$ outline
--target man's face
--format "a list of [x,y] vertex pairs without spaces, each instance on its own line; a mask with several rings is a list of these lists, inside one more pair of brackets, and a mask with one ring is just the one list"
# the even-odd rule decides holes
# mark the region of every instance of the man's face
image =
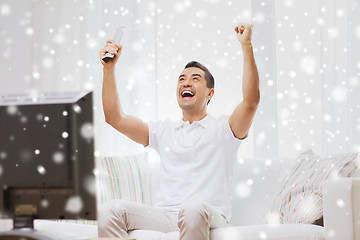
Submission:
[[214,91],[212,88],[210,90],[207,86],[207,83],[205,77],[205,72],[199,68],[195,67],[191,67],[183,70],[178,79],[177,90],[177,97],[178,103],[181,109],[186,110],[184,109],[200,110],[204,107],[206,107],[208,101],[212,98]]

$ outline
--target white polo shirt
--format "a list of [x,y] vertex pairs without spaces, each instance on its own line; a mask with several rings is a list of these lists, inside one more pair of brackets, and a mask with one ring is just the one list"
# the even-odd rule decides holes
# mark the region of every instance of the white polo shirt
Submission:
[[231,217],[231,207],[230,202],[233,167],[241,141],[234,136],[232,132],[228,120],[230,116],[224,116],[217,119],[209,115],[199,121],[195,121],[191,124],[182,120],[175,122],[169,120],[153,122],[148,122],[149,130],[149,147],[154,148],[160,156],[161,161],[160,180],[160,189],[163,199],[157,206],[175,212],[179,211],[181,205],[187,200],[191,199],[204,201],[218,208],[220,213],[225,215],[229,221]]

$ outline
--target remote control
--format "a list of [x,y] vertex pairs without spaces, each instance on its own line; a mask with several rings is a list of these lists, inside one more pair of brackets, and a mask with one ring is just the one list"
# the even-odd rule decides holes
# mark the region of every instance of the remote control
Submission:
[[[114,40],[116,44],[120,45],[120,43],[125,31],[125,26],[121,26],[117,28],[115,35],[113,40]],[[104,62],[108,62],[108,61],[113,59],[115,56],[115,55],[108,53],[106,53],[102,59]]]

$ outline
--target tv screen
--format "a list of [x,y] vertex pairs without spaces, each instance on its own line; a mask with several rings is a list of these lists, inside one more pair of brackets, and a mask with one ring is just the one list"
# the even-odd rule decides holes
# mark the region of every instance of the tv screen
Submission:
[[30,215],[40,219],[75,219],[79,218],[96,219],[96,201],[94,169],[93,109],[92,92],[63,92],[59,93],[38,93],[34,95],[25,94],[11,95],[0,95],[0,218],[13,218]]

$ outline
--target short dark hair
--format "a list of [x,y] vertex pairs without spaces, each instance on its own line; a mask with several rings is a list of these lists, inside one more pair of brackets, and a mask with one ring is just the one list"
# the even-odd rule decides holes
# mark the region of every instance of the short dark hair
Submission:
[[205,78],[207,83],[207,87],[210,88],[214,88],[215,82],[214,83],[214,78],[212,74],[210,72],[205,66],[200,63],[196,61],[192,61],[188,63],[187,63],[184,69],[192,67],[196,67],[199,68],[205,72]]

